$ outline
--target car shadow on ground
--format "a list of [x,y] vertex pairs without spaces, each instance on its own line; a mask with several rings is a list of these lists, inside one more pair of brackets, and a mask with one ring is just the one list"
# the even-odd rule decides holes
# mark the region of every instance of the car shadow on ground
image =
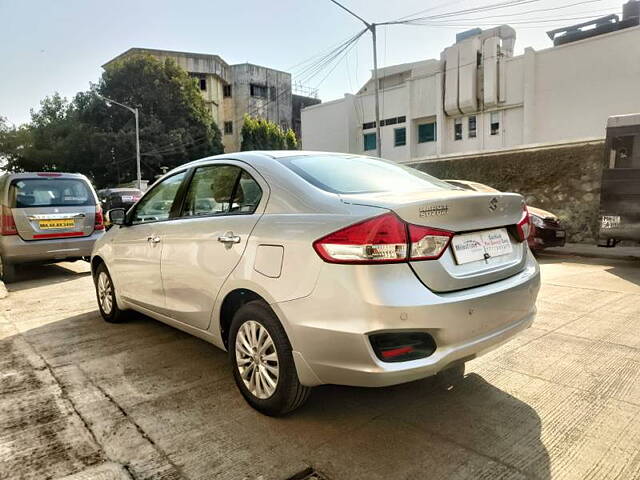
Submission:
[[[549,456],[541,440],[541,421],[536,411],[523,401],[495,387],[475,372],[468,374],[462,384],[450,390],[438,389],[430,379],[380,389],[328,386],[315,387],[307,404],[286,418],[270,418],[255,412],[243,400],[234,385],[226,353],[203,341],[141,315],[134,314],[126,323],[116,325],[104,323],[96,312],[89,312],[28,330],[22,333],[53,369],[76,366],[113,401],[163,450],[170,453],[172,461],[196,478],[203,472],[213,475],[224,472],[234,478],[243,478],[249,468],[265,471],[300,462],[326,472],[330,478],[417,478],[425,472],[432,472],[431,478],[550,478]],[[13,336],[0,341],[0,351],[9,351]],[[238,459],[246,454],[249,466]]]
[[557,255],[557,253],[549,254],[542,252],[536,256],[537,260],[540,264],[584,265],[591,268],[600,266],[607,272],[623,280],[636,285],[640,285],[640,261],[636,259],[622,258],[617,259],[609,258],[604,258],[582,257],[576,255],[566,256]]
[[90,275],[89,263],[81,260],[72,263],[68,262],[47,264],[22,264],[16,266],[16,273],[15,280],[11,283],[6,285],[9,291],[20,291],[40,286],[46,284],[61,283],[76,279],[79,277]]

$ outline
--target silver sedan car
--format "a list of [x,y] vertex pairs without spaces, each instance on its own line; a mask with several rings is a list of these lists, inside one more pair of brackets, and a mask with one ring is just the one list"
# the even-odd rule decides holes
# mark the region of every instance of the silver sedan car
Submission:
[[328,384],[380,387],[433,376],[450,385],[464,375],[464,363],[503,343],[532,324],[540,281],[538,265],[528,249],[529,217],[522,196],[509,193],[486,193],[461,190],[419,171],[384,160],[356,155],[296,151],[276,152],[229,153],[185,164],[164,176],[129,211],[111,210],[108,215],[115,226],[96,243],[91,261],[100,311],[106,321],[121,322],[130,308],[192,334],[228,351],[236,383],[250,405],[268,415],[282,415],[304,404],[313,385]]

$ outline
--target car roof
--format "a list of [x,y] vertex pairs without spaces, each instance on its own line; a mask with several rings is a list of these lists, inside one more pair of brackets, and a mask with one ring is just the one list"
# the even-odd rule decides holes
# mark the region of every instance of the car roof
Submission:
[[78,173],[56,172],[33,172],[11,173],[7,173],[8,177],[12,179],[17,178],[61,178],[59,177],[68,178],[75,178],[87,180],[87,176]]

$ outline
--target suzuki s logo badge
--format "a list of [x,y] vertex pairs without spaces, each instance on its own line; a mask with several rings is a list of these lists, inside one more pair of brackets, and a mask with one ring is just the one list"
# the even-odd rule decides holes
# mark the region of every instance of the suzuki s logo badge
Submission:
[[420,207],[419,212],[419,216],[421,217],[442,216],[448,214],[448,205],[444,204],[445,205],[435,205]]
[[494,197],[490,200],[488,209],[493,212],[494,211],[498,208],[498,203],[499,201],[497,197]]

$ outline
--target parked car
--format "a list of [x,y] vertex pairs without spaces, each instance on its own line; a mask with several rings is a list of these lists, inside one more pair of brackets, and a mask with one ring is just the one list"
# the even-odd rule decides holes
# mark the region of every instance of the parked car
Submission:
[[142,193],[139,189],[123,188],[109,188],[100,190],[97,192],[104,211],[116,208],[123,208],[127,210],[140,199]]
[[131,210],[115,209],[107,213],[115,225],[96,245],[91,262],[100,312],[107,322],[121,322],[127,309],[134,309],[228,350],[236,384],[250,405],[267,415],[280,415],[299,407],[309,395],[310,387],[325,384],[383,387],[436,375],[441,383],[452,384],[463,378],[465,362],[499,345],[532,324],[540,279],[538,266],[526,243],[530,225],[523,197],[510,193],[481,194],[463,191],[419,171],[384,160],[354,155],[292,151],[284,152],[244,152],[207,158],[178,167],[158,181]]
[[[532,225],[531,234],[528,239],[528,243],[530,248],[536,252],[548,247],[561,247],[565,245],[566,237],[566,233],[565,229],[561,224],[558,217],[551,212],[535,207],[527,206],[530,216]],[[474,191],[491,193],[500,191],[492,187],[476,182],[461,180],[445,180],[449,183],[457,187]]]
[[0,178],[1,227],[0,232],[0,277],[6,282],[12,282],[17,264],[38,262],[42,263],[67,260],[89,259],[95,241],[104,233],[103,214],[94,189],[85,176],[77,174],[52,172],[37,173],[3,174]]

